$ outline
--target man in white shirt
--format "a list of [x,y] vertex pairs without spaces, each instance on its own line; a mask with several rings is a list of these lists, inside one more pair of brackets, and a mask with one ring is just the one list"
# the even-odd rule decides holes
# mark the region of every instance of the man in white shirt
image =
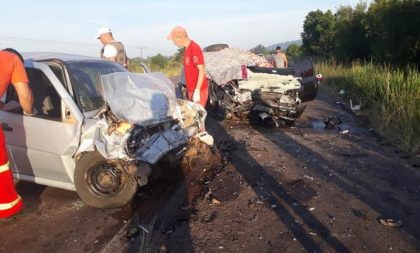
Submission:
[[101,55],[101,58],[106,59],[117,62],[123,66],[123,67],[128,68],[129,63],[124,47],[122,43],[117,41],[114,39],[111,30],[107,27],[103,27],[98,30],[98,32],[96,38],[100,40],[100,41],[103,45],[100,55]]

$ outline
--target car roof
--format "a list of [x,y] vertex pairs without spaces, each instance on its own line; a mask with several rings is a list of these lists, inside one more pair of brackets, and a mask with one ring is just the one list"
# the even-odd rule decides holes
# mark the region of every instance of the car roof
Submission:
[[55,59],[60,60],[66,62],[77,61],[96,60],[101,60],[101,59],[97,57],[85,56],[73,54],[69,54],[52,52],[22,52],[22,55],[25,60],[31,61],[35,61],[50,60]]

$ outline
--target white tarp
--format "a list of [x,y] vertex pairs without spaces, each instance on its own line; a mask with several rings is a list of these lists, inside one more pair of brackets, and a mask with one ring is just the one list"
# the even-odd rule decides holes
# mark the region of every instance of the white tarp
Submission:
[[164,122],[171,118],[175,119],[181,116],[178,106],[173,83],[162,73],[158,73],[139,74],[123,72],[113,73],[101,76],[104,100],[108,103],[114,115],[121,119],[138,125],[145,126]]

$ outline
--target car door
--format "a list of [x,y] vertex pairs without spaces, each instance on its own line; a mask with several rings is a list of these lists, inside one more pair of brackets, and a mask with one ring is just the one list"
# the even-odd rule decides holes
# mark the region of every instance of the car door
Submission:
[[301,82],[303,89],[299,94],[299,97],[303,103],[309,101],[314,100],[317,94],[318,90],[318,86],[314,72],[314,68],[312,60],[309,58],[305,58],[301,60],[296,62],[293,66],[293,68],[298,74],[302,79]]
[[[6,142],[12,169],[17,178],[66,189],[74,189],[73,183],[73,175],[75,164],[73,157],[78,147],[83,116],[64,86],[46,64],[34,62],[25,64],[30,82],[30,86],[34,95],[34,108],[39,112],[34,116],[28,116],[21,114],[22,110],[0,111],[0,116],[6,137]],[[7,92],[6,103],[8,104],[18,100],[16,93],[12,87]]]

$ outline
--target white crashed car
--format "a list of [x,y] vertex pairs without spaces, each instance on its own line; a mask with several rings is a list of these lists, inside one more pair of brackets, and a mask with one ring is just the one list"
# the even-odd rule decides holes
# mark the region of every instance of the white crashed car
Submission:
[[230,48],[225,44],[216,44],[205,48],[204,53],[207,77],[209,78],[209,108],[224,118],[231,119],[252,120],[273,123],[277,126],[284,125],[293,125],[296,119],[298,119],[306,107],[305,103],[315,99],[321,78],[315,75],[312,59],[303,59],[289,68],[283,69],[273,68],[265,58],[254,54],[249,51],[235,48]]
[[158,162],[168,162],[172,165],[180,159],[188,148],[189,139],[196,138],[212,146],[212,137],[203,131],[206,112],[200,105],[183,100],[176,99],[172,82],[161,73],[132,74],[116,63],[91,57],[52,53],[23,53],[26,68],[34,96],[34,104],[37,114],[33,116],[23,115],[22,110],[18,105],[17,95],[12,85],[1,101],[5,104],[0,112],[2,126],[6,136],[9,159],[14,176],[18,179],[75,191],[88,205],[101,208],[122,206],[131,200],[139,187],[145,185],[149,176]]

